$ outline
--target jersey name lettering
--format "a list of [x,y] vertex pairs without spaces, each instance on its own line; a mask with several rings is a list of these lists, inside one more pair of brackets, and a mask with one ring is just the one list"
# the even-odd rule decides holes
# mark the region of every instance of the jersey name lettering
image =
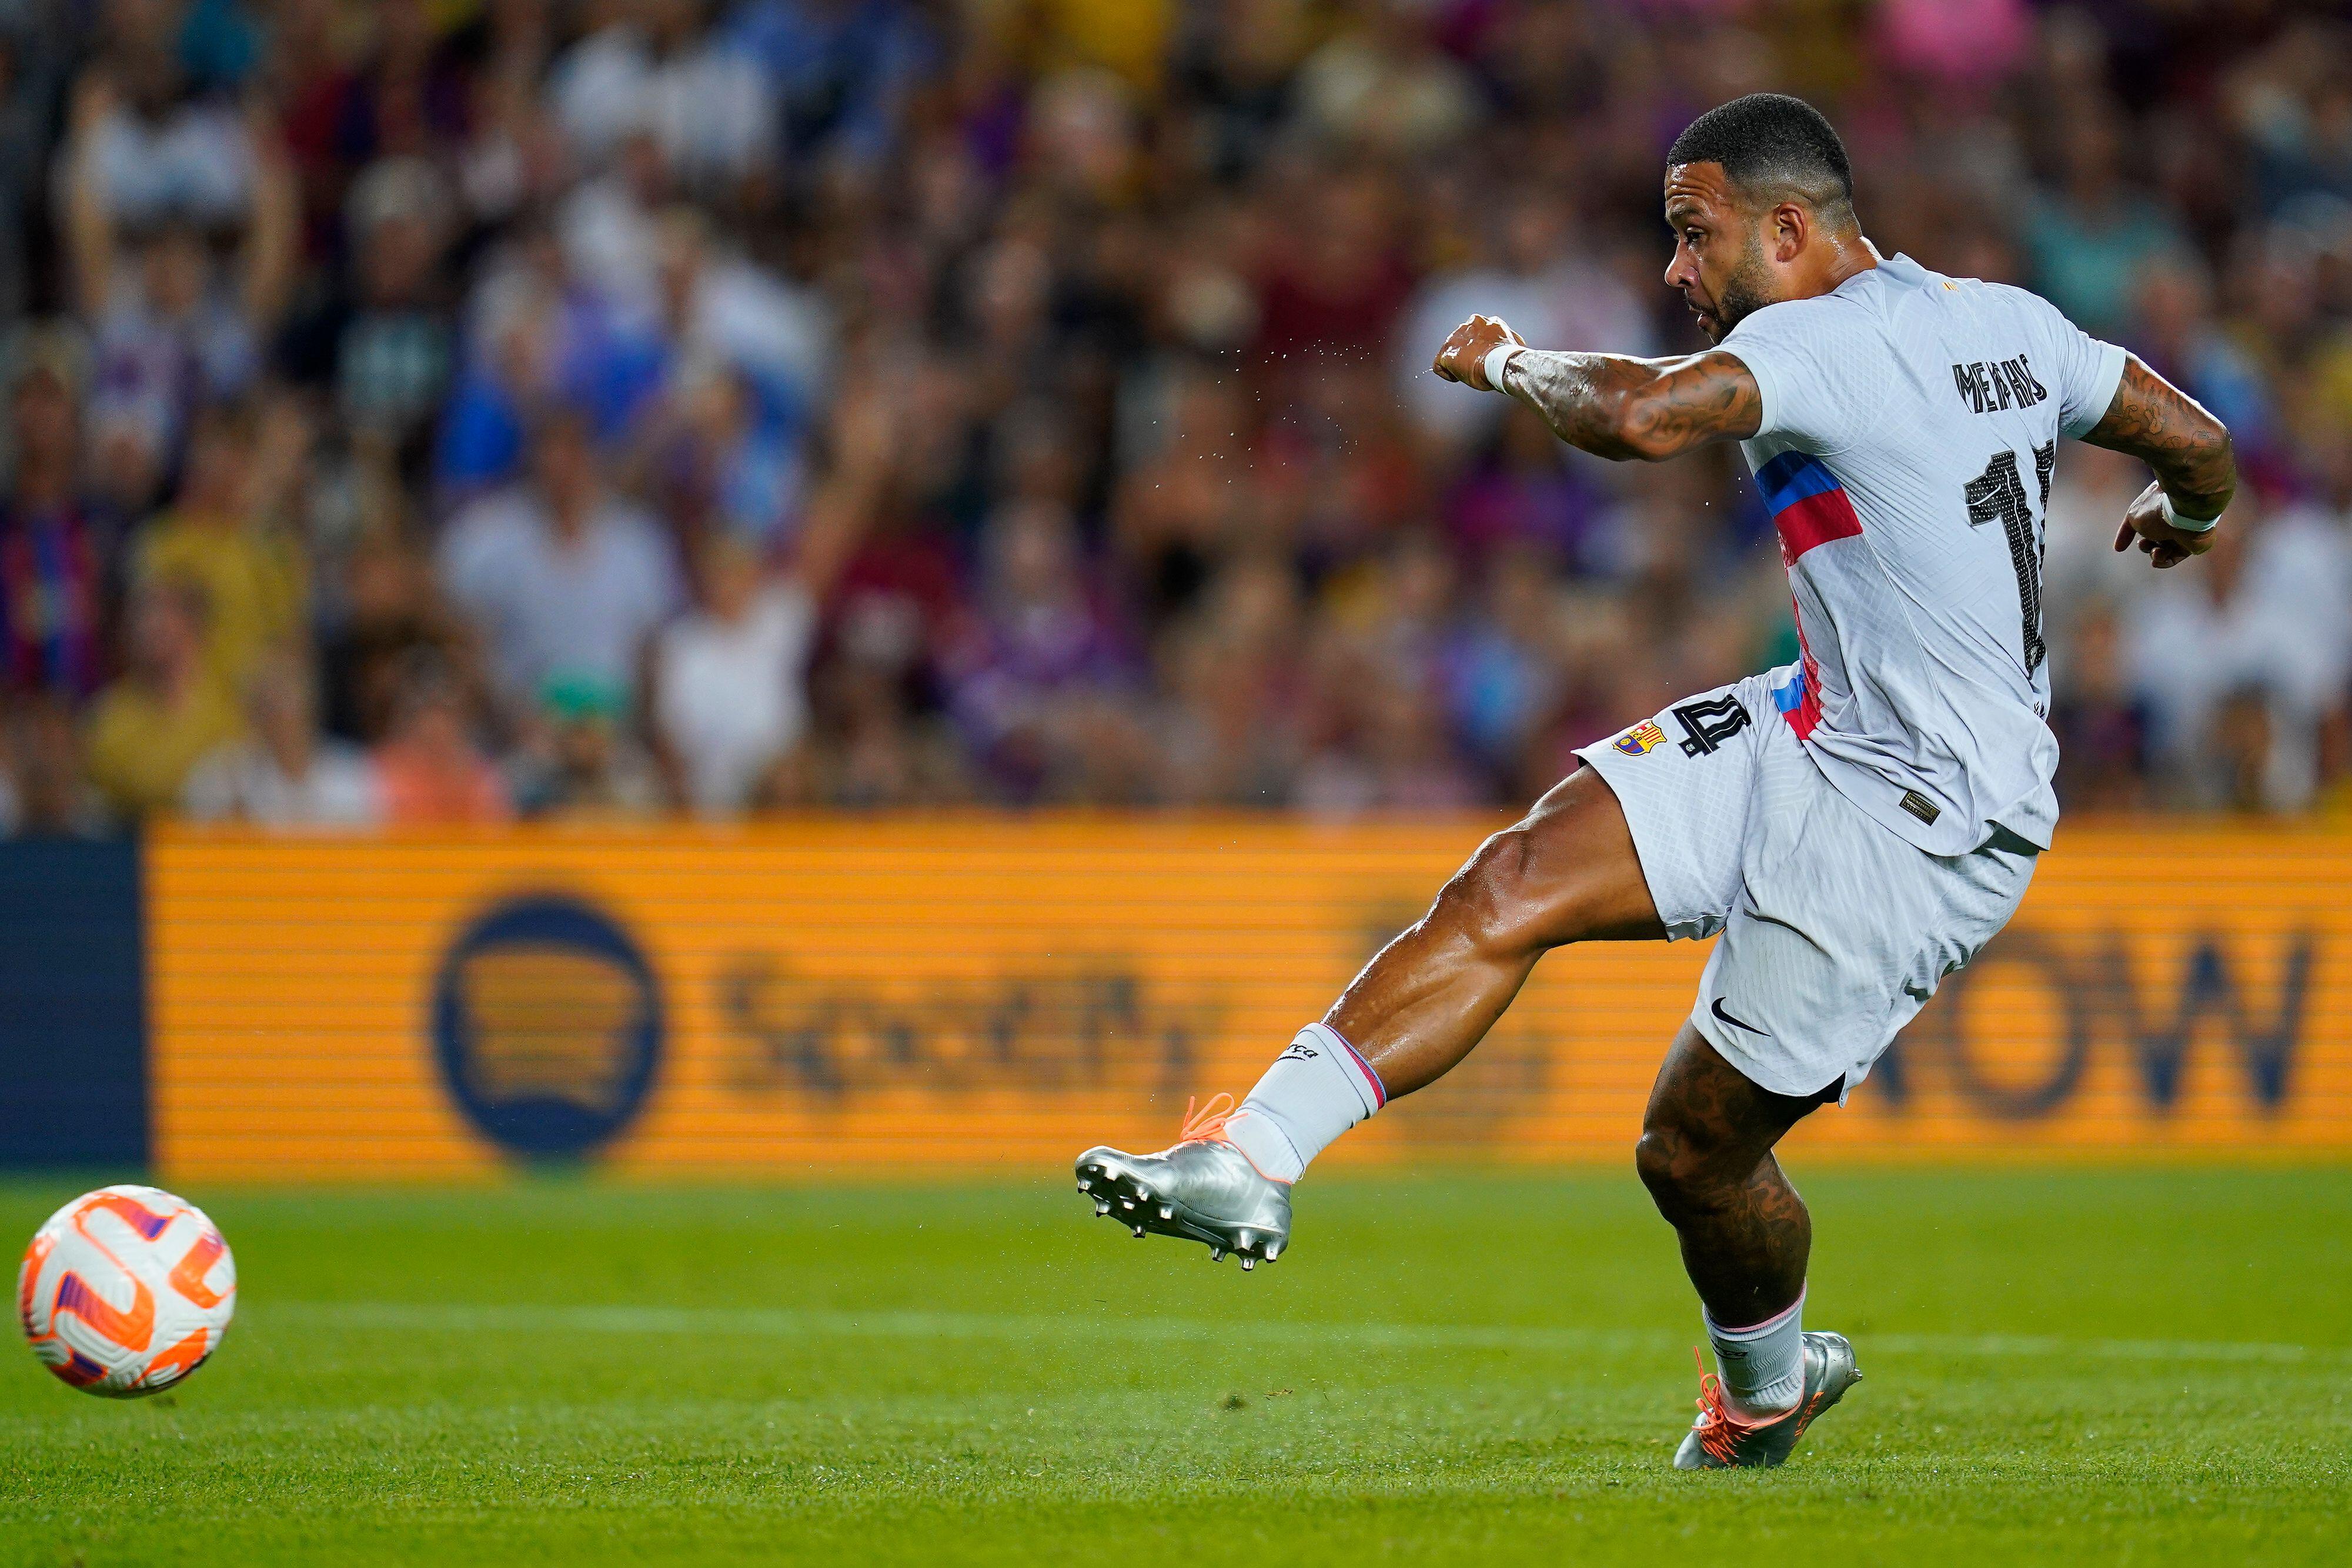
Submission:
[[2025,353],[2010,360],[1954,364],[1950,369],[1958,395],[1977,414],[2039,404],[2050,395],[2032,373]]

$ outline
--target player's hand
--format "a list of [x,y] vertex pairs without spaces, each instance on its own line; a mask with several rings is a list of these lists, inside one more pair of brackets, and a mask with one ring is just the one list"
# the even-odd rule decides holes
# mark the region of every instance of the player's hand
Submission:
[[1453,331],[1435,357],[1433,369],[1439,377],[1481,391],[1494,391],[1485,377],[1484,365],[1486,355],[1496,346],[1506,343],[1525,347],[1525,340],[1498,318],[1475,315]]
[[2165,519],[2161,486],[2151,483],[2128,507],[2113,547],[2119,554],[2131,547],[2135,540],[2156,570],[2165,570],[2212,549],[2219,528],[2192,531],[2179,528]]

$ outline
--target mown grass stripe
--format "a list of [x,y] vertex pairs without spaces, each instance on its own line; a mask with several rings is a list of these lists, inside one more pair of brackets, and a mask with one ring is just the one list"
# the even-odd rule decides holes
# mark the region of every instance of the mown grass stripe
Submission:
[[[1121,1335],[1174,1341],[1254,1339],[1401,1349],[1518,1350],[1558,1353],[1675,1348],[1683,1342],[1664,1331],[1584,1329],[1482,1324],[1332,1323],[1248,1319],[1211,1321],[1167,1317],[612,1305],[350,1301],[263,1303],[256,1315],[331,1328],[401,1330],[427,1333],[572,1333],[660,1335],[728,1334],[787,1337],[806,1335],[1023,1340],[1065,1336],[1099,1337],[1109,1324]],[[2145,1340],[2038,1335],[1895,1333],[1862,1336],[1874,1354],[2000,1358],[2069,1358],[2295,1364],[2352,1364],[2352,1348],[2258,1342]]]

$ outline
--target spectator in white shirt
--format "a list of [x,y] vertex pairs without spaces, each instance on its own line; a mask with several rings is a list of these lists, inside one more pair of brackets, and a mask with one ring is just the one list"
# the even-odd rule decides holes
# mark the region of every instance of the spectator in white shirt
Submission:
[[533,434],[531,476],[527,482],[476,502],[455,517],[438,549],[438,575],[450,599],[484,632],[490,670],[500,696],[516,716],[529,713],[551,677],[586,678],[634,695],[646,640],[677,609],[682,594],[673,545],[653,518],[609,488],[583,413],[561,408],[541,417]]
[[651,134],[672,173],[692,188],[713,192],[753,171],[772,155],[778,138],[776,105],[758,60],[705,28],[702,0],[630,0],[613,8],[611,21],[567,50],[551,73],[550,103],[577,156],[591,167],[603,165],[635,132]]
[[357,826],[381,820],[381,800],[373,766],[358,747],[320,737],[315,684],[304,661],[288,652],[265,659],[250,682],[247,702],[249,734],[212,751],[194,769],[183,789],[184,815],[197,821],[237,821],[273,826]]
[[1433,273],[1408,303],[1404,324],[1396,335],[1395,389],[1418,424],[1447,442],[1475,438],[1498,423],[1507,404],[1495,398],[1463,395],[1468,390],[1432,377],[1414,346],[1475,310],[1532,322],[1528,340],[1641,356],[1658,351],[1655,329],[1641,299],[1603,259],[1579,251],[1571,215],[1556,196],[1534,192],[1518,197],[1479,235],[1492,246],[1492,257],[1468,269]]
[[708,538],[698,553],[699,605],[664,631],[656,644],[654,718],[684,800],[698,815],[729,816],[743,810],[769,769],[800,742],[808,724],[806,675],[818,622],[816,601],[799,579],[767,575],[748,540],[720,532]]
[[773,407],[804,407],[818,401],[833,346],[833,323],[823,299],[813,290],[795,287],[718,240],[706,216],[691,206],[650,207],[632,182],[617,174],[583,183],[566,201],[556,220],[564,267],[608,302],[622,329],[663,342],[673,368],[719,363],[741,372]]
[[809,725],[808,674],[823,603],[856,549],[878,499],[896,443],[897,419],[890,391],[869,383],[845,391],[831,431],[832,468],[810,502],[789,570],[776,572],[763,565],[758,538],[740,529],[713,528],[698,555],[700,604],[661,633],[654,657],[653,729],[676,794],[698,814],[716,816],[736,814],[758,800],[778,764],[801,744]]
[[[234,397],[251,385],[292,287],[299,261],[299,201],[290,168],[275,134],[215,103],[174,99],[176,68],[166,56],[141,47],[91,68],[76,90],[69,135],[59,155],[56,187],[70,293],[97,340],[90,420],[110,490],[131,506],[175,464],[197,402]],[[212,235],[222,231],[236,238],[226,265],[215,261]]]
[[2290,811],[2309,803],[2317,783],[2318,724],[2341,695],[2347,676],[2345,649],[2334,625],[2310,615],[2307,601],[2273,570],[2260,570],[2269,526],[2251,488],[2241,490],[2226,528],[2193,578],[2167,574],[2130,612],[2132,663],[2153,718],[2155,748],[2188,788],[2193,806],[2252,805]]

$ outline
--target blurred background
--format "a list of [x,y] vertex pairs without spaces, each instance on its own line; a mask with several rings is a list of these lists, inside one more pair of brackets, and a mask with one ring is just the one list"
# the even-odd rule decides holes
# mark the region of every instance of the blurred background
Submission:
[[[1944,993],[1855,1100],[1800,1139],[1898,1159],[1928,1149],[2342,1153],[2352,1128],[2352,26],[2335,6],[2252,0],[0,0],[0,1164],[150,1167],[173,1181],[457,1175],[594,1155],[625,1169],[739,1173],[944,1159],[1057,1163],[1097,1140],[1154,1147],[1191,1093],[1241,1088],[1497,822],[1570,771],[1572,747],[1795,653],[1783,569],[1736,450],[1647,468],[1582,458],[1513,402],[1435,381],[1428,360],[1467,313],[1501,314],[1537,344],[1659,354],[1699,346],[1663,274],[1662,151],[1695,114],[1748,89],[1797,90],[1828,109],[1854,150],[1866,232],[1936,268],[2027,284],[2190,389],[2231,425],[2247,479],[2215,553],[2165,575],[2108,550],[2137,465],[2071,446],[2051,497],[2045,600],[2068,822],[2014,931]],[[1702,954],[1686,946],[1582,950],[1552,962],[1465,1071],[1349,1150],[1621,1159]]]
[[[2017,920],[1907,1028],[1844,1109],[1808,1118],[1782,1152],[1822,1215],[1817,1300],[1889,1363],[1787,1515],[1824,1561],[1926,1561],[2352,1562],[2317,1437],[2346,1431],[2352,1158],[2352,20],[2335,0],[0,0],[0,1244],[100,1182],[161,1181],[222,1221],[246,1278],[238,1328],[188,1392],[123,1411],[0,1368],[0,1558],[234,1562],[457,1561],[1013,1560],[1042,1532],[1138,1564],[1169,1557],[1163,1496],[1307,1560],[1595,1552],[1681,1562],[1719,1515],[1640,1479],[1687,1408],[1689,1298],[1628,1166],[1660,1051],[1687,1016],[1706,944],[1594,944],[1553,956],[1462,1070],[1356,1131],[1317,1166],[1300,1258],[1243,1278],[1119,1239],[1064,1184],[1080,1148],[1165,1145],[1194,1096],[1241,1091],[1493,830],[1570,770],[1571,747],[1796,653],[1773,532],[1733,448],[1650,468],[1582,458],[1513,402],[1434,381],[1429,359],[1466,314],[1501,314],[1535,344],[1660,355],[1700,346],[1663,275],[1662,153],[1691,117],[1749,89],[1806,94],[1848,139],[1867,234],[1937,269],[2026,284],[2189,389],[2231,424],[2245,478],[2213,555],[2161,575],[2108,549],[2137,466],[2069,445],[2051,493],[2044,598],[2066,818]],[[1725,1556],[1756,1553],[1756,1493],[1725,1499]]]
[[1528,800],[1570,769],[1569,751],[1685,694],[1792,656],[1785,582],[1736,451],[1652,468],[1581,458],[1517,405],[1434,381],[1427,360],[1465,313],[1501,313],[1536,344],[1661,354],[1697,346],[1663,272],[1660,152],[1696,111],[1757,88],[1803,92],[1832,114],[1855,153],[1866,232],[1936,268],[2026,284],[2190,389],[2232,426],[2247,478],[2221,549],[2196,570],[2158,577],[2105,552],[2137,465],[2070,446],[2051,504],[2047,600],[2067,808],[2325,813],[2352,801],[2352,31],[2331,6],[2272,0],[13,0],[0,9],[0,829],[18,835],[109,835],[156,818],[344,824],[700,816],[982,804],[1267,809],[1322,819],[1495,809]]

